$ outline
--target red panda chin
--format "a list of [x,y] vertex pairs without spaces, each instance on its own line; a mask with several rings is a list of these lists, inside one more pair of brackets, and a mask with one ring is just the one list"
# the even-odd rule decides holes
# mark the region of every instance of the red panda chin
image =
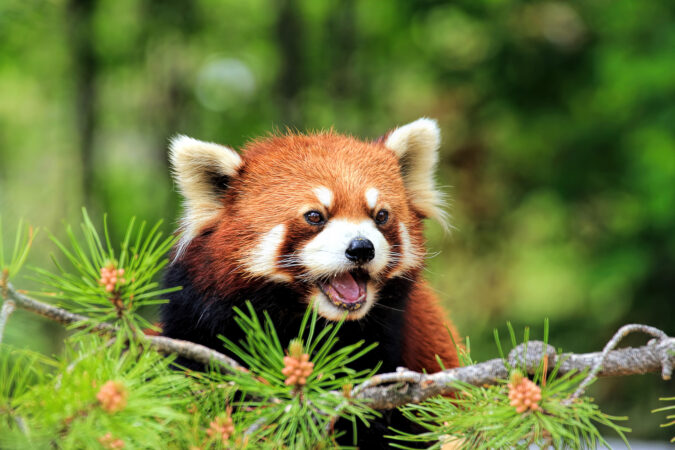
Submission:
[[345,272],[335,276],[325,282],[320,281],[318,285],[323,294],[337,307],[342,308],[348,311],[355,311],[361,308],[366,302],[368,289],[367,287],[368,275],[363,272],[358,270]]

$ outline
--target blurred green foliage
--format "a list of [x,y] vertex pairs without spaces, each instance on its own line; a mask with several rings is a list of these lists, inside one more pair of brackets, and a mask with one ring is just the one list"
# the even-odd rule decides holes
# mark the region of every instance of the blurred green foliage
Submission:
[[[445,236],[436,224],[429,225],[429,277],[463,334],[471,336],[474,359],[495,357],[491,329],[506,323],[538,325],[550,317],[552,342],[570,351],[597,351],[621,323],[642,322],[675,333],[675,2],[626,0],[544,1],[500,0],[417,1],[207,0],[3,0],[0,4],[0,213],[8,226],[22,217],[59,235],[62,220],[75,221],[81,206],[110,214],[111,233],[119,239],[131,215],[151,221],[176,218],[180,208],[166,161],[166,143],[176,132],[235,146],[276,128],[319,129],[331,127],[370,139],[420,116],[437,117],[444,134],[439,178],[450,197],[455,232]],[[673,386],[653,376],[597,382],[593,391],[607,413],[630,415],[635,437],[667,438],[649,412]],[[53,327],[18,312],[9,323],[7,341],[56,352]],[[46,266],[52,245],[38,242],[30,263]]]

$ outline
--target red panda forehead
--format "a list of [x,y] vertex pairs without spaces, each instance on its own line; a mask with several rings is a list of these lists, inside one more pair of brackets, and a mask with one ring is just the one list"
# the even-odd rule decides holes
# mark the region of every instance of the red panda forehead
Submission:
[[377,207],[393,208],[407,211],[404,186],[395,155],[381,144],[364,142],[348,137],[330,133],[316,135],[297,135],[271,138],[249,144],[243,153],[244,165],[240,173],[240,192],[249,204],[255,198],[255,204],[261,207],[267,206],[280,212],[284,211],[293,215],[303,208],[313,208],[329,210],[332,216],[362,216]]

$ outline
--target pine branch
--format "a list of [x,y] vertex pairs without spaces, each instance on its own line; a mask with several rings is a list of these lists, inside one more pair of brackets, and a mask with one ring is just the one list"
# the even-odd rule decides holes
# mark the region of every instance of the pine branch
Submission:
[[10,315],[12,314],[16,306],[14,301],[10,300],[5,300],[2,305],[0,312],[0,344],[2,341],[5,327]]
[[[661,340],[665,340],[669,337],[662,331],[653,327],[637,324],[630,324],[622,327],[617,331],[613,337],[605,346],[599,358],[597,358],[593,367],[585,379],[574,393],[567,401],[570,403],[583,394],[584,390],[593,380],[606,362],[608,354],[615,348],[624,337],[633,332],[639,331],[653,336]],[[662,360],[662,375],[663,379],[670,380],[672,373],[672,363],[665,356]]]
[[[12,284],[7,283],[7,298],[13,300],[17,306],[67,326],[72,326],[79,329],[83,329],[102,334],[111,334],[117,331],[116,327],[106,322],[102,322],[92,325],[89,317],[69,312],[65,310],[31,298],[15,289]],[[202,345],[186,341],[159,336],[146,336],[145,338],[150,345],[158,351],[165,354],[175,354],[208,366],[215,361],[223,371],[230,372],[234,370],[246,370],[239,363],[223,354]]]
[[103,322],[92,325],[90,323],[90,318],[82,315],[76,314],[29,297],[14,288],[14,286],[9,282],[6,287],[6,298],[14,300],[19,307],[66,326],[75,325],[74,328],[83,329],[87,329],[93,332],[102,334],[114,332],[117,329],[113,325]]
[[[557,361],[561,360],[559,371],[560,375],[573,371],[589,370],[599,376],[616,376],[648,373],[661,371],[664,380],[670,379],[675,361],[675,339],[656,329],[649,327],[632,325],[627,328],[623,327],[610,342],[613,346],[628,330],[648,331],[658,337],[642,347],[608,351],[609,344],[604,352],[580,354],[567,353],[557,356],[554,348],[538,341],[531,341],[517,347],[510,353],[507,361],[496,359],[474,365],[451,369],[432,374],[422,374],[402,368],[396,372],[376,375],[352,390],[352,398],[369,401],[369,406],[379,410],[390,409],[410,403],[418,403],[432,396],[450,394],[459,390],[454,383],[458,381],[477,386],[492,385],[509,377],[509,367],[519,367],[529,373],[534,373],[539,366],[544,355],[548,356],[549,367],[554,367]],[[147,336],[147,342],[159,352],[178,355],[205,365],[214,362],[225,372],[247,370],[239,364],[223,354],[201,345],[190,342],[159,336]],[[15,301],[17,306],[63,324],[106,334],[116,331],[116,327],[108,323],[88,324],[88,318],[39,301],[24,295],[8,283],[7,288],[8,298]]]
[[[544,355],[548,356],[549,367],[553,367],[558,359],[562,360],[558,373],[560,375],[573,371],[592,370],[601,361],[602,365],[596,375],[601,377],[640,374],[661,371],[663,380],[669,380],[672,374],[672,368],[675,363],[675,339],[662,333],[662,339],[650,341],[646,346],[636,348],[630,347],[614,351],[581,354],[565,353],[557,356],[552,346],[545,347],[543,342],[533,341],[518,346],[509,355],[506,365],[502,359],[495,359],[474,365],[451,369],[432,374],[423,374],[400,368],[396,373],[381,374],[373,377],[353,390],[352,394],[355,398],[372,400],[368,405],[375,409],[390,409],[410,403],[418,403],[433,396],[450,394],[459,390],[453,383],[458,381],[477,386],[496,384],[500,380],[506,380],[510,374],[508,366],[521,368],[532,375],[539,366]],[[623,327],[618,333],[624,333]]]

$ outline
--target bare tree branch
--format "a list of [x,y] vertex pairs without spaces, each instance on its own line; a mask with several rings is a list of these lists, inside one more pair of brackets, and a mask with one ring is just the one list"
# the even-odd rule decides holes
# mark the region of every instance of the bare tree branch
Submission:
[[[378,374],[353,389],[351,395],[353,399],[367,400],[373,409],[390,409],[409,403],[417,403],[434,396],[450,394],[459,390],[456,381],[478,386],[496,384],[509,376],[509,367],[518,367],[533,374],[540,365],[543,357],[547,356],[550,369],[560,362],[559,374],[590,369],[594,376],[615,376],[661,372],[663,379],[670,380],[675,362],[675,339],[657,329],[641,325],[629,325],[621,328],[602,352],[579,354],[568,353],[557,355],[553,347],[537,340],[520,345],[510,352],[506,362],[501,359],[495,359],[485,362],[431,374],[424,374],[400,368],[394,373]],[[222,371],[247,370],[230,357],[199,344],[160,336],[147,336],[147,342],[158,351],[167,354],[175,354],[202,364],[216,363]],[[33,299],[16,290],[12,285],[7,285],[8,298],[14,300],[17,306],[69,326],[106,334],[114,333],[118,328],[108,323],[92,324],[88,318]],[[611,350],[621,338],[631,331],[643,331],[658,337],[642,347]]]
[[[605,346],[600,356],[596,360],[592,369],[573,395],[568,400],[569,404],[575,399],[582,395],[585,389],[593,380],[601,369],[610,351],[614,349],[624,337],[633,332],[642,332],[653,336],[661,340],[669,338],[664,332],[656,328],[638,324],[630,324],[622,327],[618,330],[610,341]],[[672,372],[672,363],[667,359],[662,359],[662,377],[665,379],[670,379]]]

